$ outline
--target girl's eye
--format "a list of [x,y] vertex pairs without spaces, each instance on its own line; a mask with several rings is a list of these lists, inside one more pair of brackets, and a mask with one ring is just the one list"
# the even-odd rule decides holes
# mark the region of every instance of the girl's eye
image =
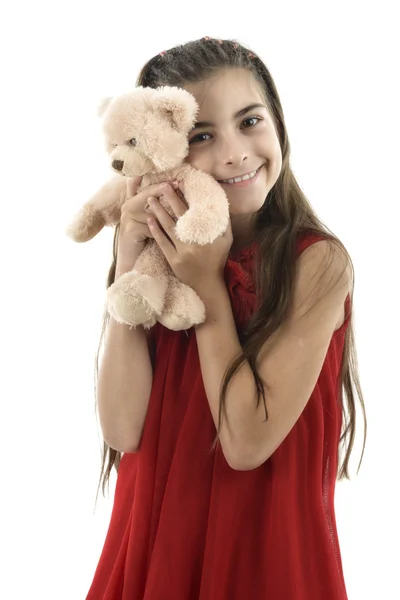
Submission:
[[[261,118],[257,117],[249,117],[243,121],[243,124],[251,122],[250,123],[250,127],[255,127],[254,126],[258,123],[257,122],[261,121]],[[249,127],[245,127],[245,128],[249,128]]]
[[[243,124],[245,129],[250,128],[256,126],[257,123],[262,120],[260,117],[248,117],[250,118],[246,118],[242,123],[242,127],[243,126]],[[189,142],[189,144],[207,141],[211,136],[207,133],[200,133],[193,137]],[[247,126],[244,124],[248,124]]]
[[193,137],[189,142],[189,144],[192,144],[194,142],[201,142],[206,141],[206,137],[210,135],[206,133],[202,133]]

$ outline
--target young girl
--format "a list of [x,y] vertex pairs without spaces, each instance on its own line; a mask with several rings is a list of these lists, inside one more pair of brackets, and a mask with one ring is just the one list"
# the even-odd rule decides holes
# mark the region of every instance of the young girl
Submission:
[[[102,468],[103,490],[114,465],[118,473],[113,510],[102,554],[87,599],[99,600],[344,600],[346,595],[334,510],[335,479],[349,478],[348,464],[355,433],[354,386],[358,392],[366,424],[365,409],[357,373],[351,313],[354,283],[351,259],[343,245],[318,219],[296,181],[289,164],[290,147],[280,100],[270,73],[260,58],[236,42],[205,38],[161,53],[145,65],[136,84],[146,86],[177,85],[193,93],[200,107],[198,121],[190,135],[189,163],[215,177],[229,199],[231,223],[225,235],[206,247],[185,245],[174,236],[174,221],[156,200],[163,194],[178,218],[185,213],[184,191],[172,182],[149,186],[137,193],[140,180],[128,181],[129,193],[115,237],[114,258],[107,285],[132,268],[148,237],[155,239],[177,277],[196,291],[206,306],[206,322],[187,331],[171,331],[158,324],[148,331],[120,324],[108,317],[106,342],[99,375],[98,408],[105,443]],[[339,471],[338,458],[340,443],[347,440],[347,452]],[[344,386],[349,414],[347,421],[343,399]]]

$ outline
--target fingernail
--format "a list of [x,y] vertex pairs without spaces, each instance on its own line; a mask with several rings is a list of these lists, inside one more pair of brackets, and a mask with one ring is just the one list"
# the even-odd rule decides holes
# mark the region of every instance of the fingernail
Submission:
[[177,189],[179,187],[179,183],[177,181],[173,181],[172,183],[171,181],[171,186],[175,189]]

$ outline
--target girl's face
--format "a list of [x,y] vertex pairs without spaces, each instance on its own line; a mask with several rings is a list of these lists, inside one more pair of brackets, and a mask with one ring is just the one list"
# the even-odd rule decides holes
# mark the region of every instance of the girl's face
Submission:
[[[242,221],[251,216],[262,207],[268,193],[276,182],[281,171],[282,157],[279,142],[272,119],[267,108],[261,87],[251,72],[244,69],[226,69],[219,72],[213,77],[195,84],[186,84],[185,89],[194,95],[200,107],[196,125],[189,135],[189,154],[186,160],[195,167],[213,176],[223,188],[229,201],[232,224],[236,215]],[[245,180],[233,181],[244,176]]]

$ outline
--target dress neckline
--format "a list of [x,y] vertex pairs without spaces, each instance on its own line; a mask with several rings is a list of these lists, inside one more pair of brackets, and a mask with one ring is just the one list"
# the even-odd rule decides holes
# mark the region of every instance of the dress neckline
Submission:
[[228,257],[228,262],[236,262],[234,263],[240,262],[243,260],[251,258],[255,254],[257,247],[257,242],[252,242],[241,249],[229,254]]

